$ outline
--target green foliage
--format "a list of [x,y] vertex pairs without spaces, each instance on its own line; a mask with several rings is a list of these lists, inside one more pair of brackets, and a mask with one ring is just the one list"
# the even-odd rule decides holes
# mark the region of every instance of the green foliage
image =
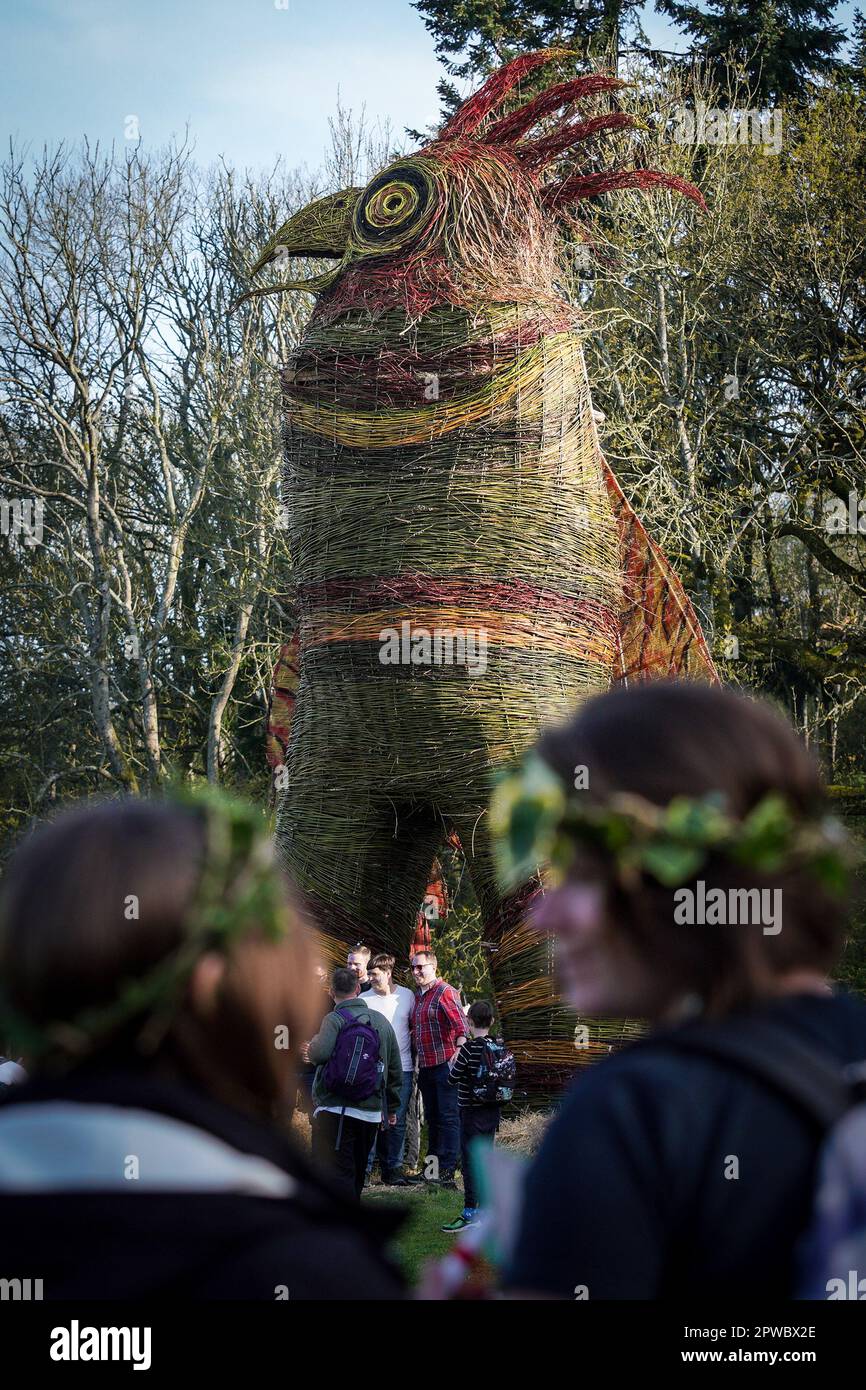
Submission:
[[695,56],[710,76],[721,77],[735,65],[746,73],[749,86],[761,104],[799,95],[806,80],[838,73],[846,67],[841,52],[846,38],[843,30],[832,21],[837,5],[823,0],[767,0],[760,4],[743,4],[741,0],[709,0],[705,7],[677,0],[658,0],[657,8],[669,15],[691,40],[690,56]]
[[[846,41],[845,31],[832,21],[837,5],[826,0],[768,0],[758,5],[743,4],[741,0],[709,0],[706,6],[675,0],[656,0],[654,8],[669,17],[691,43],[680,61],[699,64],[709,78],[724,82],[733,69],[744,73],[757,100],[764,104],[800,94],[807,80],[850,72],[842,52]],[[435,41],[436,51],[454,77],[484,75],[506,59],[538,48],[562,46],[574,50],[580,61],[599,60],[615,67],[623,50],[659,56],[650,46],[640,19],[646,6],[629,0],[541,0],[419,0],[415,3]],[[861,15],[854,14],[854,66],[858,63],[863,30]],[[454,109],[456,89],[446,81],[439,87],[447,110]]]
[[529,4],[522,0],[421,0],[413,6],[421,13],[428,31],[435,37],[437,55],[450,61],[448,65],[452,75],[463,77],[486,72],[520,53],[548,47],[561,47],[571,49],[582,59],[607,53],[612,49],[615,56],[620,37],[626,29],[641,33],[639,15],[644,6],[636,0],[589,0],[577,6],[572,0],[550,0]]
[[438,929],[434,926],[433,940],[439,964],[439,974],[459,990],[468,1003],[484,998],[495,1007],[495,998],[488,966],[488,957],[483,944],[480,910],[476,904],[458,903]]

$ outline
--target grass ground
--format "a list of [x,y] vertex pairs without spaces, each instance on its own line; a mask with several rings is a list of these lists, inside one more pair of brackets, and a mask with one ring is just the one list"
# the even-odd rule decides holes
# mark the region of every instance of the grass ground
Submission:
[[[463,1206],[463,1190],[452,1191],[423,1188],[383,1188],[374,1177],[373,1184],[365,1189],[362,1200],[366,1204],[386,1203],[390,1206],[407,1207],[409,1218],[398,1236],[394,1253],[412,1287],[418,1283],[426,1263],[447,1253],[456,1238],[441,1231],[441,1226],[459,1215]],[[499,1132],[499,1144],[528,1157],[536,1152],[550,1118],[549,1114],[523,1109],[515,1112],[503,1120]],[[310,1127],[308,1116],[301,1110],[296,1110],[292,1124],[292,1136],[305,1151],[310,1148]]]
[[460,1214],[463,1204],[463,1192],[443,1190],[378,1188],[374,1186],[365,1190],[362,1201],[371,1206],[378,1203],[405,1207],[409,1212],[409,1219],[397,1238],[395,1254],[412,1286],[416,1285],[426,1263],[447,1253],[456,1238],[441,1231],[441,1226]]

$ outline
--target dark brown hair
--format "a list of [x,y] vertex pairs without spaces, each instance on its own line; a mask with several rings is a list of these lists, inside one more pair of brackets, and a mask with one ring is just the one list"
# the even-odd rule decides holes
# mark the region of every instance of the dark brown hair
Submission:
[[350,967],[344,966],[338,966],[332,972],[330,984],[332,994],[343,996],[351,995],[358,988],[358,977]]
[[[14,1010],[36,1026],[73,1021],[88,1009],[101,1009],[114,1002],[123,983],[146,975],[186,939],[186,920],[201,877],[205,850],[205,824],[198,812],[166,802],[131,799],[86,804],[65,813],[33,833],[16,851],[4,878],[0,903],[0,979]],[[313,957],[304,925],[294,910],[288,940],[277,946],[251,935],[232,948],[208,1018],[200,1016],[186,993],[156,1049],[143,1053],[140,1041],[144,1019],[140,1015],[94,1041],[82,1064],[146,1066],[185,1077],[240,1108],[269,1113],[285,1098],[294,1059],[293,1038],[304,1038],[311,1023],[309,991],[301,991],[296,981],[310,978]],[[80,1061],[76,1054],[52,1058],[54,1066],[73,1067]],[[277,1029],[288,1029],[289,1047],[276,1046]]]
[[382,953],[377,955],[370,961],[370,969],[378,969],[393,972],[396,962],[395,956],[388,954]]
[[[808,819],[826,814],[825,796],[817,764],[792,728],[769,705],[722,688],[685,681],[662,681],[611,692],[586,702],[572,723],[542,735],[536,750],[573,794],[600,804],[612,793],[632,792],[661,807],[679,795],[697,799],[710,792],[722,792],[729,815],[741,819],[769,792],[781,793],[796,816]],[[713,853],[692,882],[703,879],[709,889],[781,888],[785,919],[778,935],[765,934],[753,925],[685,926],[675,923],[673,891],[645,874],[634,891],[625,890],[610,861],[580,853],[574,873],[601,879],[605,888],[609,926],[670,986],[671,998],[684,991],[696,992],[706,1001],[709,1012],[721,1012],[761,993],[768,978],[799,968],[828,973],[837,961],[844,941],[844,906],[801,869],[764,876]]]

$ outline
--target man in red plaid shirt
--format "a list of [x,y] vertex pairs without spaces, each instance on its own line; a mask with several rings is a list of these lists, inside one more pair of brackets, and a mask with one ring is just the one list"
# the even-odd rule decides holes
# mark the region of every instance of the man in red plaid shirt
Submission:
[[449,1064],[467,1036],[466,1023],[458,992],[437,975],[437,957],[431,952],[417,952],[412,958],[412,969],[418,991],[410,1022],[414,1049],[419,1063],[419,1082],[428,1128],[428,1166],[431,1156],[438,1161],[429,1178],[421,1177],[415,1181],[436,1180],[443,1186],[455,1188],[454,1173],[458,1160],[460,1137],[457,1091],[449,1082]]

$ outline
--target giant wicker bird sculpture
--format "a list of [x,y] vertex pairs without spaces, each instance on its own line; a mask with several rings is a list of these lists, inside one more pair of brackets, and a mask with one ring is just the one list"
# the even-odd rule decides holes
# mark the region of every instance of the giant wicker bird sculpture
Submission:
[[282,375],[285,505],[299,611],[298,635],[283,650],[275,677],[269,738],[271,761],[285,766],[277,816],[278,849],[332,953],[361,937],[405,956],[436,854],[449,838],[459,837],[482,914],[498,1008],[528,1090],[543,1091],[574,1063],[573,1022],[555,1000],[548,949],[533,934],[526,908],[539,880],[503,897],[496,882],[486,807],[495,775],[525,752],[544,725],[566,718],[583,698],[621,679],[714,674],[704,639],[682,587],[630,508],[601,453],[581,345],[582,315],[556,287],[559,222],[583,199],[617,189],[663,186],[703,204],[695,187],[653,170],[607,170],[545,180],[546,170],[593,136],[634,123],[625,112],[579,117],[578,103],[624,85],[596,72],[551,86],[504,116],[503,105],[525,75],[563,54],[548,50],[519,58],[494,73],[428,145],[384,169],[365,188],[348,188],[312,203],[290,219],[266,247],[253,271],[300,256],[336,258],[337,266],[314,278],[257,286],[251,294],[307,289],[318,297],[309,324]]

